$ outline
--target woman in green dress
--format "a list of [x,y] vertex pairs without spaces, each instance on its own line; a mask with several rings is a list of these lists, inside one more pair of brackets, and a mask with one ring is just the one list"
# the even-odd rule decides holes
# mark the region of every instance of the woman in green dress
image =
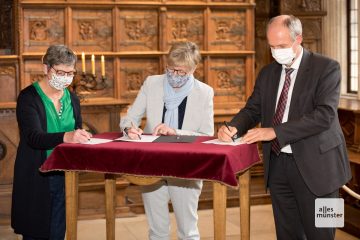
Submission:
[[64,176],[62,172],[48,173],[44,174],[39,171],[40,166],[51,153],[54,147],[62,143],[82,143],[88,141],[92,135],[81,128],[82,124],[79,100],[76,95],[70,92],[67,88],[71,83],[75,73],[76,56],[71,49],[63,45],[54,45],[49,47],[43,58],[43,65],[44,77],[41,81],[35,82],[21,91],[18,97],[16,111],[20,137],[14,169],[13,193],[12,198],[11,224],[15,233],[23,235],[23,240],[44,239],[63,240],[65,236],[65,209]]

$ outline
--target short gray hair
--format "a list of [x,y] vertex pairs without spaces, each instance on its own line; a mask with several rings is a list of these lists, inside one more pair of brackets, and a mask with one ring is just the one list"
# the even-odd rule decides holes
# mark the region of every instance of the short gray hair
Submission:
[[43,64],[45,64],[50,67],[54,66],[55,65],[63,64],[69,66],[75,65],[73,66],[75,66],[77,58],[75,54],[71,49],[64,45],[51,45],[47,50],[46,54],[43,56],[42,60]]
[[182,42],[178,42],[174,43],[170,49],[169,53],[167,56],[167,64],[170,66],[183,66],[188,67],[191,69],[195,68],[197,64],[201,61],[201,55],[198,47],[195,43],[188,41],[180,41]]
[[300,20],[296,17],[292,15],[279,15],[281,16],[277,16],[270,19],[267,25],[267,31],[270,25],[276,20],[279,18],[283,18],[283,20],[282,22],[284,27],[288,28],[289,29],[290,37],[293,39],[291,40],[295,40],[297,36],[302,35],[302,25]]

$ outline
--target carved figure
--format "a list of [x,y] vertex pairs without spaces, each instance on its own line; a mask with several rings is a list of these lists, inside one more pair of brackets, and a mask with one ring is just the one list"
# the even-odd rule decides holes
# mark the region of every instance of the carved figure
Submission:
[[47,31],[46,22],[44,21],[33,21],[31,22],[30,23],[31,27],[30,28],[30,40],[39,41],[43,41],[47,39]]

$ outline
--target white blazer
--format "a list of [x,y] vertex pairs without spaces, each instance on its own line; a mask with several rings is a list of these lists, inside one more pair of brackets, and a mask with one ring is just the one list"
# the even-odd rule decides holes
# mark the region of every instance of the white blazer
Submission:
[[[122,118],[120,122],[120,127],[122,131],[125,127],[131,127],[131,121],[137,126],[139,126],[143,117],[146,116],[146,124],[144,129],[144,133],[152,133],[155,127],[162,122],[164,103],[163,97],[164,95],[164,81],[167,81],[164,73],[163,75],[155,75],[147,77],[142,86],[133,104],[129,109],[126,117]],[[176,129],[177,135],[203,135],[214,136],[214,122],[213,99],[214,93],[212,88],[206,84],[195,79],[194,86],[187,98],[185,113],[182,128],[181,130]]]

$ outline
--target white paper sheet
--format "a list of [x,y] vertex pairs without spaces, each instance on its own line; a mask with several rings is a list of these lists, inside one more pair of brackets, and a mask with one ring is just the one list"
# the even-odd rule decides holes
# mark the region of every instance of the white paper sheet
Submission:
[[225,142],[221,141],[218,139],[209,140],[204,142],[201,143],[212,144],[225,145],[236,146],[241,144],[245,144],[241,141],[242,139],[243,138],[238,138],[234,141],[236,142]]
[[100,144],[114,141],[112,140],[107,139],[95,138],[89,138],[91,139],[87,142],[81,144],[91,144],[89,145]]
[[160,136],[146,135],[141,135],[141,140],[137,139],[134,140],[129,138],[126,136],[121,137],[114,140],[126,141],[133,142],[152,142],[158,138]]

